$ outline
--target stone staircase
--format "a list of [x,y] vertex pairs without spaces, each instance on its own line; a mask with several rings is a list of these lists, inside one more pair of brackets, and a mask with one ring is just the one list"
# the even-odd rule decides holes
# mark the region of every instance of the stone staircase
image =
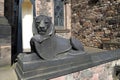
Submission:
[[6,64],[10,64],[11,60],[10,61],[11,55],[11,27],[8,22],[8,21],[5,17],[1,16],[0,19],[0,67],[6,65]]
[[9,37],[11,32],[11,28],[6,18],[4,17],[0,17],[0,38],[2,38]]

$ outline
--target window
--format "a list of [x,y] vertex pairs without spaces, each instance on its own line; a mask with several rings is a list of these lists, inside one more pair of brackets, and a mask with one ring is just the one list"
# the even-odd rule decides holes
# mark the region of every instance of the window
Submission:
[[64,2],[61,0],[54,0],[54,24],[57,30],[58,29],[64,29]]

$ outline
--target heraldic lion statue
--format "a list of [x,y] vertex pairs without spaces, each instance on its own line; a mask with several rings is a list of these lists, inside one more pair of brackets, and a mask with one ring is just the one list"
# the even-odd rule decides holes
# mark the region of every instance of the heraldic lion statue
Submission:
[[71,54],[77,54],[73,52],[75,52],[80,53],[78,52],[84,51],[84,49],[80,41],[72,37],[73,38],[67,39],[63,38],[59,36],[55,35],[55,29],[54,25],[53,25],[50,17],[44,15],[40,15],[34,19],[33,26],[33,36],[30,41],[31,49],[31,51],[37,54],[41,59],[45,59],[46,60],[56,58],[56,56],[60,55],[58,54],[63,54],[67,52],[70,52],[72,49],[73,53]]

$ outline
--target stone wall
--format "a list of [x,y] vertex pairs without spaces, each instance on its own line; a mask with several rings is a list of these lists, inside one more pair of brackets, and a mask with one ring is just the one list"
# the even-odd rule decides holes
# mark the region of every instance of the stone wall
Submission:
[[[116,65],[120,65],[120,59],[106,63],[96,66],[89,68],[81,71],[75,72],[77,73],[72,73],[64,76],[52,79],[50,80],[119,80],[120,78],[118,79],[117,75],[116,77],[114,70],[115,72],[114,68]],[[85,47],[85,51],[89,54],[100,52],[104,52],[103,51],[102,49],[93,48],[89,47]]]
[[[120,43],[119,41],[120,25],[120,5],[120,0],[72,0],[72,36],[74,36],[80,40],[81,41],[82,41],[85,46],[101,48],[103,48],[103,44],[106,42],[108,42],[112,43],[112,47],[113,48],[109,48],[110,49],[114,49],[113,47],[117,48],[120,48],[115,46],[117,44],[118,46],[117,42]],[[120,80],[118,79],[114,79],[116,78],[114,75],[114,69],[115,65],[120,65],[120,60],[116,60],[108,63],[96,66],[92,68],[87,69],[85,70],[70,74],[57,78],[51,80]],[[113,46],[114,42],[116,44]],[[107,48],[104,49],[109,49]]]
[[[9,24],[7,19],[6,18],[5,16],[4,18],[4,8],[5,8],[4,4],[5,0],[0,0],[0,67],[3,66],[10,64],[9,65],[11,64],[11,28],[10,24]],[[9,11],[8,14],[10,14]]]
[[0,0],[0,16],[3,16],[4,14],[4,0]]
[[41,14],[44,15],[46,15],[52,17],[53,16],[52,14],[52,10],[51,7],[52,9],[52,4],[51,0],[47,1],[48,0],[36,0],[36,12],[37,16]]
[[[112,41],[114,43],[118,42],[120,38],[120,7],[120,0],[72,0],[72,35],[76,37],[81,40],[84,44],[85,46],[96,47],[103,48],[103,43],[108,41]],[[120,46],[118,47],[119,49],[120,47]]]
[[[14,13],[13,9],[17,8],[13,5],[15,4],[14,1],[16,0],[4,0],[5,3],[4,4],[5,9],[4,14],[5,16],[8,20],[11,25],[13,26],[17,23],[14,23]],[[17,21],[17,20],[16,19],[16,21]]]
[[10,64],[9,65],[11,64],[11,27],[8,22],[8,21],[4,16],[0,16],[0,67],[6,65]]
[[120,62],[120,60],[116,60],[116,61],[111,62],[97,66],[96,66],[92,68],[87,69],[85,70],[70,74],[60,77],[53,79],[50,80],[119,80],[114,74],[113,76],[114,72],[114,67],[115,65],[120,64],[120,63],[117,62]]

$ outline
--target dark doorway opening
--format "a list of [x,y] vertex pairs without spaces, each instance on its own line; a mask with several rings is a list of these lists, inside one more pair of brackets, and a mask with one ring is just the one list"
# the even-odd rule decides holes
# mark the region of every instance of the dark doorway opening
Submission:
[[4,0],[4,15],[8,20],[8,21],[11,26],[11,64],[13,64],[14,63],[17,56],[17,32],[18,18],[18,14],[19,6],[18,8],[19,2],[19,0]]

